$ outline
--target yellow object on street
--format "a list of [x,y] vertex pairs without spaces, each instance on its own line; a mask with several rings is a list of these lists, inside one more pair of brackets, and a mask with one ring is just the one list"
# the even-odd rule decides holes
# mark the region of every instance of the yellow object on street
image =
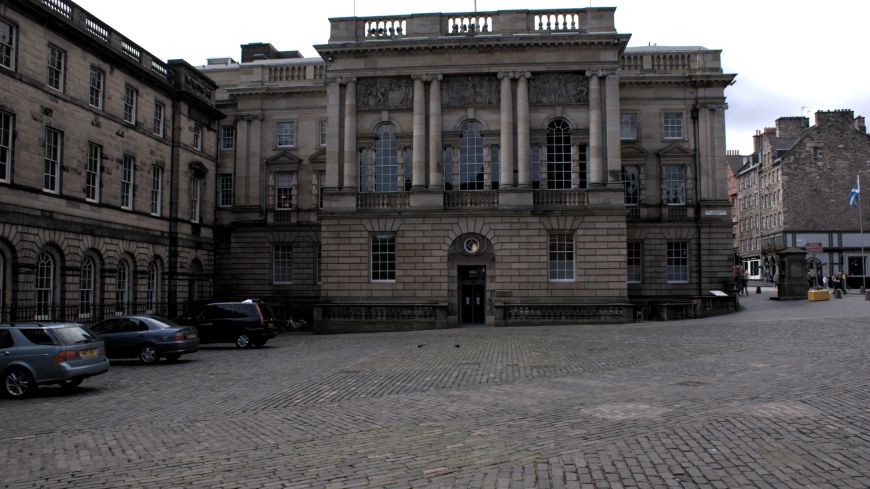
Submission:
[[830,299],[829,291],[826,289],[812,289],[808,291],[808,301],[825,301]]

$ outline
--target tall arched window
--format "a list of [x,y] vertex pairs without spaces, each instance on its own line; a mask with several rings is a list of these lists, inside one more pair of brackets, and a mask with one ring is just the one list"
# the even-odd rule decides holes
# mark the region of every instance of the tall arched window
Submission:
[[156,313],[157,304],[159,303],[159,271],[156,263],[152,261],[148,266],[146,293],[146,309],[147,313],[152,314]]
[[80,318],[89,318],[93,316],[95,305],[96,275],[96,267],[93,258],[86,256],[81,260],[80,284],[79,314]]
[[464,123],[461,129],[461,138],[459,147],[460,167],[460,190],[484,190],[484,150],[481,124],[474,121]]
[[393,124],[382,124],[376,129],[376,134],[373,177],[374,181],[374,192],[395,192],[397,189],[397,171],[398,167],[397,150],[397,143]]
[[115,298],[116,312],[126,314],[128,307],[130,284],[130,267],[126,260],[121,260],[119,261],[117,269],[115,289]]
[[572,153],[570,127],[566,121],[562,119],[557,119],[550,122],[547,127],[547,189],[572,189],[572,166],[571,161]]
[[189,267],[188,292],[188,301],[192,303],[203,299],[203,287],[201,283],[202,277],[202,265],[198,259],[194,259],[191,263]]
[[54,286],[55,264],[53,257],[47,252],[43,252],[37,257],[34,289],[35,291],[35,302],[36,310],[34,319],[39,320],[44,320],[52,318],[54,298]]

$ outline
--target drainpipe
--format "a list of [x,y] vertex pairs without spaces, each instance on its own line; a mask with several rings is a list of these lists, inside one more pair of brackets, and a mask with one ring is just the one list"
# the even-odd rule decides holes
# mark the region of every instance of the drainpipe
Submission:
[[691,111],[691,116],[693,124],[694,141],[693,146],[693,154],[695,170],[695,186],[694,190],[695,198],[695,214],[696,236],[697,278],[698,296],[703,295],[703,287],[702,283],[703,275],[703,268],[701,235],[702,229],[701,216],[700,189],[701,179],[699,150],[698,146],[700,137],[699,116],[700,110],[696,99],[696,102]]

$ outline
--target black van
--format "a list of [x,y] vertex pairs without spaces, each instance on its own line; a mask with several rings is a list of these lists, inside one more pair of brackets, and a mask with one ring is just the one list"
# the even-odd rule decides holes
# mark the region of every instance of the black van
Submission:
[[176,320],[179,324],[197,326],[200,343],[233,343],[240,348],[248,348],[252,346],[264,346],[269,339],[276,337],[275,320],[272,310],[265,304],[252,300],[247,300],[242,302],[234,302],[212,303],[187,313]]

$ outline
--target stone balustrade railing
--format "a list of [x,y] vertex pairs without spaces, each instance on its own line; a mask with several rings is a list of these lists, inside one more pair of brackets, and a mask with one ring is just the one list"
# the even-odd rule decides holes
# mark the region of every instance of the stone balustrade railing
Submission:
[[634,48],[627,48],[620,60],[620,68],[624,73],[641,72],[659,72],[708,73],[722,73],[720,51],[700,48],[689,50],[676,48],[672,50],[662,47]]
[[444,193],[444,208],[493,208],[498,206],[498,191],[449,191]]
[[533,202],[536,209],[576,207],[583,207],[588,206],[588,193],[584,190],[535,190],[533,196]]
[[410,205],[409,197],[407,192],[386,192],[382,193],[361,193],[357,194],[357,207],[367,209],[381,209],[404,208]]
[[308,62],[300,63],[295,61],[291,63],[270,65],[263,68],[263,81],[267,83],[278,83],[300,81],[326,80],[326,65],[322,62]]

